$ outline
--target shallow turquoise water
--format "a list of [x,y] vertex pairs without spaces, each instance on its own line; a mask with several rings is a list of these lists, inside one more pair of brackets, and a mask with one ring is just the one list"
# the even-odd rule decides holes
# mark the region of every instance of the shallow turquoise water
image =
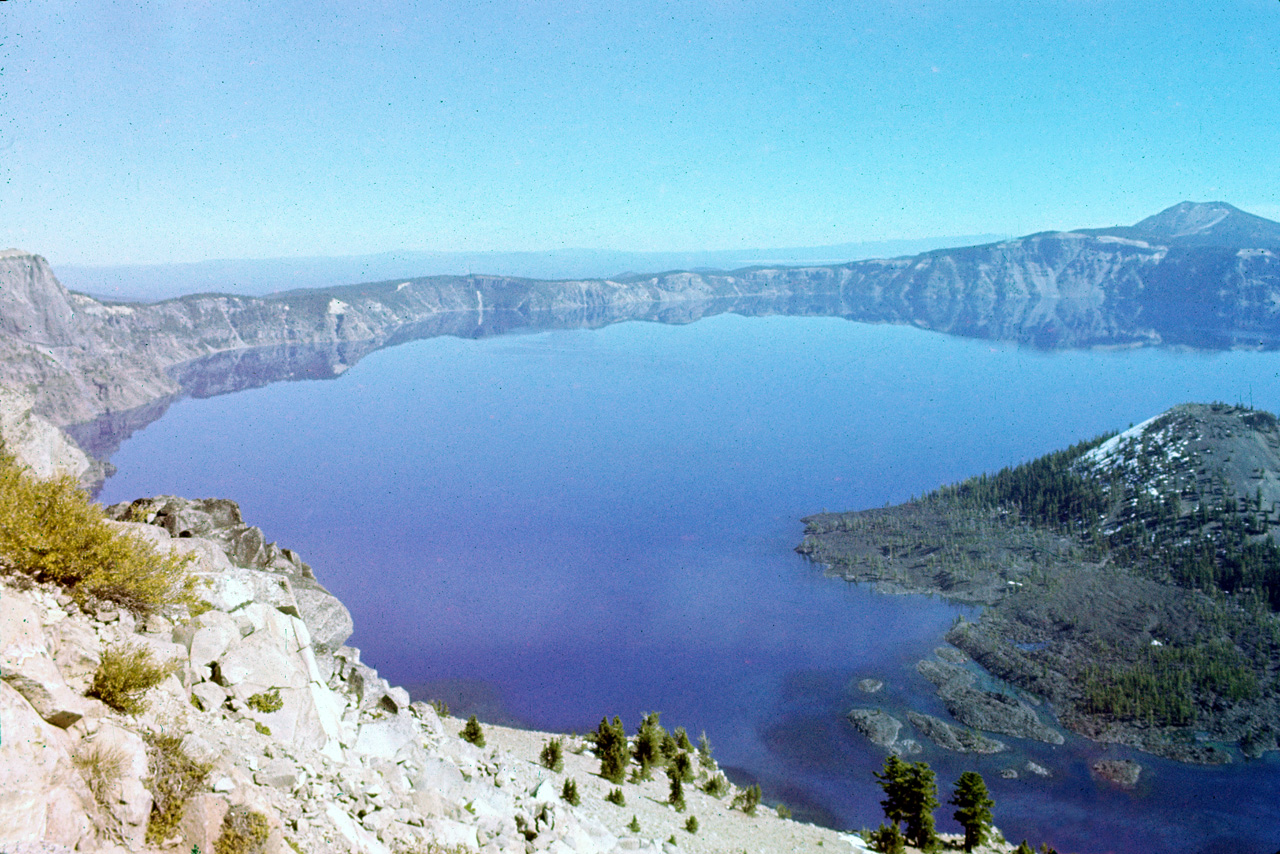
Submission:
[[[842,723],[843,710],[868,701],[851,687],[863,675],[886,679],[886,702],[937,705],[912,665],[935,645],[959,609],[924,597],[886,597],[826,577],[792,552],[807,513],[882,505],[1139,421],[1186,399],[1241,401],[1280,411],[1280,354],[1143,350],[1048,353],[890,326],[868,326],[835,319],[717,317],[686,326],[628,323],[602,329],[465,340],[440,337],[373,354],[336,381],[283,384],[207,400],[186,400],[123,445],[101,499],[108,502],[161,493],[236,498],[249,522],[300,553],[356,616],[354,644],[385,676],[486,715],[542,728],[584,730],[617,713],[633,728],[645,710],[662,709],[666,725],[707,731],[722,762],[805,815],[845,828],[877,824],[879,793],[870,774],[884,758]],[[945,789],[967,767],[984,773],[996,799],[996,820],[1011,838],[1047,839],[1065,851],[1273,851],[1280,781],[1273,761],[1223,769],[1192,769],[1142,758],[1151,773],[1133,794],[1092,782],[1087,763],[1104,755],[1129,756],[1071,739],[1061,748],[1014,742],[1014,754],[981,759],[927,752]],[[1051,779],[1001,780],[999,771],[1031,757],[1055,770]]]

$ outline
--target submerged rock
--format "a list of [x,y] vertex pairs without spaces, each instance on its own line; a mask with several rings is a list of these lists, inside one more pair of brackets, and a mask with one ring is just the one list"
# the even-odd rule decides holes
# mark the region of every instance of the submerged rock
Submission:
[[1056,744],[1064,743],[1063,735],[1042,722],[1030,706],[1018,699],[1002,693],[984,691],[951,682],[938,693],[951,713],[962,724],[978,729]]
[[1091,764],[1091,770],[1096,777],[1126,789],[1135,787],[1141,775],[1143,768],[1138,762],[1131,760],[1101,760]]
[[910,722],[928,738],[940,747],[957,752],[988,754],[1002,752],[1008,747],[1002,742],[962,728],[953,726],[935,717],[915,712],[909,712],[907,716]]
[[857,708],[848,712],[847,717],[854,728],[868,738],[874,745],[893,751],[897,742],[897,737],[903,725],[901,721],[881,709]]

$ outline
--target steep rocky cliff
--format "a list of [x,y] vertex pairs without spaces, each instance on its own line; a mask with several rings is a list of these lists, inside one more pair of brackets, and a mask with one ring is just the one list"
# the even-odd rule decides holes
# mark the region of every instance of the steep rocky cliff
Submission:
[[828,315],[863,321],[911,324],[948,333],[1059,347],[1172,343],[1203,347],[1276,346],[1280,339],[1280,226],[1225,205],[1184,203],[1127,228],[1037,234],[1003,243],[926,253],[915,257],[816,267],[747,269],[731,272],[673,272],[612,280],[546,281],[491,276],[437,277],[288,292],[263,298],[205,294],[148,304],[110,304],[65,291],[39,256],[12,250],[0,254],[0,384],[31,396],[36,412],[61,425],[104,420],[75,434],[101,454],[109,451],[120,432],[177,396],[217,394],[281,379],[336,376],[371,350],[432,335],[486,336],[520,328],[592,327],[630,319],[685,323],[714,313]]

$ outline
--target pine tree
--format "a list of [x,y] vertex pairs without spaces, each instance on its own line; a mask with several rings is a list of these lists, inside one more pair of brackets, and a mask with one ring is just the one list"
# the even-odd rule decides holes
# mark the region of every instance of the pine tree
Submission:
[[674,769],[679,775],[682,781],[688,783],[692,783],[695,779],[693,769],[692,759],[688,753],[684,752],[680,752],[675,757],[671,763],[670,767]]
[[697,748],[699,759],[699,764],[704,768],[710,770],[715,767],[715,761],[712,756],[712,747],[704,730],[700,735]]
[[560,738],[552,738],[545,745],[540,755],[541,764],[545,767],[555,772],[562,772],[564,768],[562,752],[562,746]]
[[898,825],[906,819],[906,787],[909,774],[910,765],[904,762],[895,754],[890,754],[886,759],[882,771],[873,773],[886,796],[881,805],[887,820],[894,825]]
[[607,718],[603,718],[597,730],[593,735],[596,754],[601,763],[600,775],[611,782],[621,784],[624,780],[629,757],[625,730],[619,717],[615,716],[611,724]]
[[912,763],[907,791],[908,799],[905,835],[909,843],[923,850],[933,847],[937,840],[933,811],[938,805],[935,774],[925,762]]
[[992,818],[991,808],[994,804],[983,779],[977,772],[967,771],[962,774],[958,780],[949,803],[958,807],[953,816],[965,830],[964,851],[969,852],[984,842],[990,830]]
[[482,729],[475,715],[471,715],[460,734],[463,739],[478,747],[483,748],[485,745],[485,737]]
[[567,778],[564,782],[562,789],[561,798],[572,806],[578,806],[580,803],[580,797],[577,790],[576,781],[572,778]]
[[656,765],[665,764],[662,752],[662,744],[667,735],[665,730],[660,724],[660,713],[652,712],[645,715],[637,731],[633,753],[633,757],[639,768],[634,774],[637,780],[645,780],[652,779],[651,769]]
[[761,791],[759,785],[753,784],[735,795],[731,803],[731,807],[740,808],[745,815],[754,816],[756,809],[759,804],[761,797]]
[[683,786],[681,776],[678,770],[673,767],[668,767],[667,772],[669,783],[669,795],[668,802],[678,811],[683,812],[686,807],[683,791]]
[[936,780],[933,772],[925,762],[906,763],[895,755],[890,755],[886,760],[883,771],[874,773],[887,797],[881,803],[887,819],[893,824],[904,823],[906,841],[917,848],[925,849],[933,846],[936,841],[935,823],[932,812],[939,804],[936,795]]

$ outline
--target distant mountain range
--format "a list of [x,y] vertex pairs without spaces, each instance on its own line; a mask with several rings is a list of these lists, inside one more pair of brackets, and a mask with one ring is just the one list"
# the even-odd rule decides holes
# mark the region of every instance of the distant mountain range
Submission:
[[124,432],[158,417],[169,400],[185,395],[209,396],[280,380],[337,376],[373,349],[442,333],[475,338],[520,329],[596,327],[627,320],[686,323],[712,314],[836,316],[863,322],[907,324],[961,336],[1014,341],[1047,348],[1173,344],[1203,348],[1280,346],[1280,225],[1221,203],[1183,203],[1129,227],[1053,232],[956,249],[937,249],[908,257],[801,266],[757,265],[726,272],[702,269],[596,278],[544,280],[501,275],[422,276],[364,284],[290,290],[261,297],[199,293],[150,304],[110,302],[67,291],[39,256],[15,250],[0,253],[0,384],[18,387],[35,399],[38,412],[63,425],[100,420],[75,435],[96,454],[108,453]]
[[345,285],[352,283],[429,276],[464,276],[473,274],[557,280],[592,278],[615,278],[643,271],[729,269],[763,265],[823,265],[862,259],[911,255],[934,249],[994,241],[1008,235],[983,234],[938,238],[846,243],[823,246],[683,252],[631,252],[612,250],[576,249],[515,252],[452,252],[398,251],[354,256],[216,260],[188,263],[101,266],[55,265],[58,278],[72,290],[111,300],[152,301],[196,293],[223,293],[262,296],[280,291]]

